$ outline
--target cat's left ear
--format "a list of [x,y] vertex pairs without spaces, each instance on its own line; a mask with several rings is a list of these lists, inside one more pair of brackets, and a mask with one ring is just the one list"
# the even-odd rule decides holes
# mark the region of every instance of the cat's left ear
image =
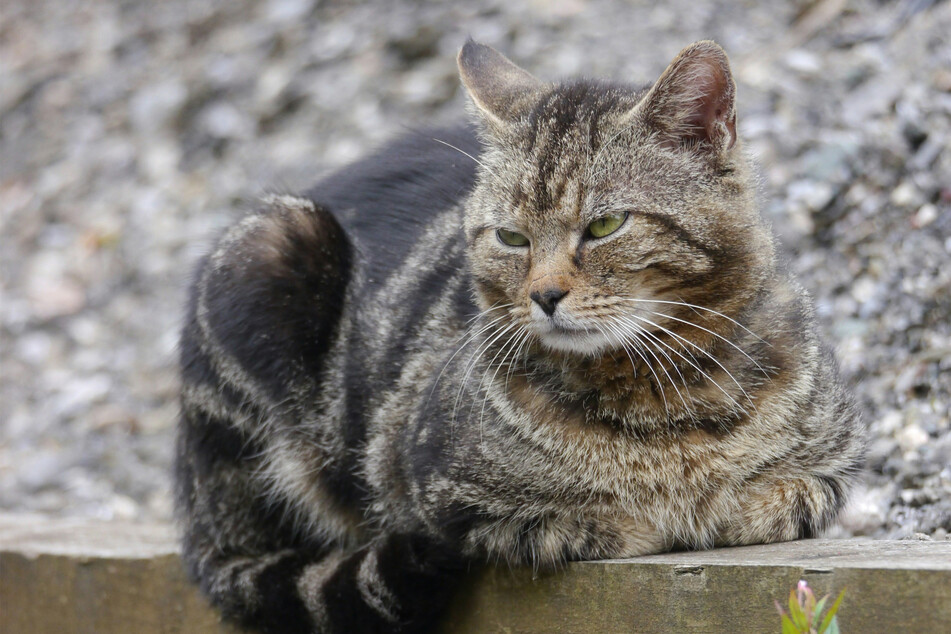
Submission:
[[736,87],[726,54],[722,48],[712,41],[701,41],[684,48],[664,72],[635,110],[661,135],[665,144],[675,147],[694,145],[719,152],[731,149],[736,141],[736,112],[735,103]]
[[545,88],[545,84],[526,71],[519,67],[493,48],[469,39],[461,49],[457,60],[461,79],[473,102],[491,124],[502,126],[515,120],[540,97]]

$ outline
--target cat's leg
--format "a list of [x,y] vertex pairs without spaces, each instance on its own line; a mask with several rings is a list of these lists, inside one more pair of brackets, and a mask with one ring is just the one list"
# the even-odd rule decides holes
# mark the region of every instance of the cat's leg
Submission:
[[339,322],[352,269],[352,248],[342,228],[332,215],[308,199],[289,196],[273,196],[262,211],[248,216],[229,229],[219,240],[208,257],[198,266],[189,302],[187,321],[183,334],[181,364],[186,384],[194,354],[204,354],[223,380],[241,391],[258,406],[287,404],[291,398],[299,400],[304,392],[316,393]]
[[306,566],[296,580],[296,588],[312,616],[316,631],[329,633],[426,632],[432,629],[447,606],[454,591],[466,573],[469,562],[460,556],[457,548],[423,534],[386,534],[356,551],[335,553],[325,560]]
[[310,632],[312,619],[292,582],[309,563],[322,559],[333,545],[309,537],[283,496],[276,494],[260,476],[274,452],[274,437],[293,427],[296,418],[280,405],[289,403],[292,385],[314,381],[305,374],[320,368],[323,353],[331,339],[339,307],[328,311],[311,298],[343,297],[348,271],[348,245],[336,221],[309,201],[281,196],[225,233],[197,269],[180,343],[182,406],[176,460],[176,511],[183,530],[183,554],[188,571],[217,606],[229,617],[265,631]]

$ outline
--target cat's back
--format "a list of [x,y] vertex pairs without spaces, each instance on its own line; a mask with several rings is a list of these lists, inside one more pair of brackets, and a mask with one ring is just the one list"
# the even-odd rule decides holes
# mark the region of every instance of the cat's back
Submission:
[[452,228],[461,239],[461,212],[455,227],[433,227],[443,215],[453,213],[472,189],[476,176],[476,160],[482,149],[474,129],[466,124],[459,126],[412,131],[380,148],[377,152],[328,176],[305,194],[333,214],[356,249],[367,286],[373,291],[381,287],[394,271],[399,270],[421,240],[435,229],[439,233]]

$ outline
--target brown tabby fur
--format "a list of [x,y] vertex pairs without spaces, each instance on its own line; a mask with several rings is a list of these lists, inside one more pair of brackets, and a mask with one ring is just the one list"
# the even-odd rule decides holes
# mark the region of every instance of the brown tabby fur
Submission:
[[[199,270],[182,339],[183,409],[178,458],[178,507],[185,531],[185,555],[193,575],[227,614],[263,631],[397,631],[431,626],[461,570],[477,560],[546,567],[577,559],[627,557],[666,550],[778,541],[814,535],[833,523],[863,458],[864,432],[828,351],[816,336],[809,299],[777,262],[772,236],[757,211],[755,179],[736,130],[735,87],[725,53],[711,41],[686,47],[653,86],[643,89],[586,81],[546,85],[489,48],[469,41],[459,55],[460,72],[481,124],[481,145],[468,130],[441,130],[436,141],[406,140],[324,182],[303,197],[279,196],[226,234]],[[596,239],[587,227],[612,213],[626,218],[615,232]],[[526,246],[503,244],[498,229],[524,235]]]

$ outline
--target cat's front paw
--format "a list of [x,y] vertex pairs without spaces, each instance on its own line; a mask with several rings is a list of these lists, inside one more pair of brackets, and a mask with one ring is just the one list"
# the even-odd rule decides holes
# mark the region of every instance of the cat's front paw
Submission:
[[845,483],[832,477],[818,476],[788,477],[784,478],[772,476],[755,483],[744,495],[740,503],[740,512],[730,522],[723,534],[723,543],[730,545],[739,545],[778,542],[815,537],[832,524],[844,502]]

